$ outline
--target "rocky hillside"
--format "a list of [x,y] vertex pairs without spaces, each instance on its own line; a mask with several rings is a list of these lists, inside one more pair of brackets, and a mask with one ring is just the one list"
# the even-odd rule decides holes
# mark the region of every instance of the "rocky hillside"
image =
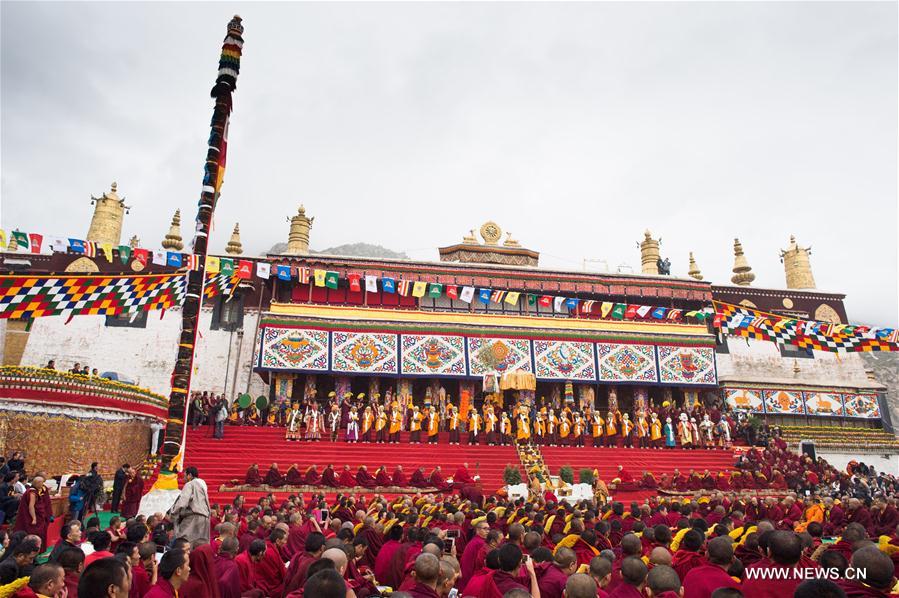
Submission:
[[887,400],[890,412],[890,417],[895,431],[899,431],[899,353],[880,352],[860,353],[867,367],[873,370],[876,379],[887,387]]
[[[391,259],[409,259],[405,253],[401,252],[396,252],[380,246],[366,243],[353,243],[336,246],[322,250],[310,250],[310,254],[317,254],[338,255],[360,257],[369,257]],[[273,254],[280,254],[286,251],[287,247],[287,243],[277,243],[266,253]]]

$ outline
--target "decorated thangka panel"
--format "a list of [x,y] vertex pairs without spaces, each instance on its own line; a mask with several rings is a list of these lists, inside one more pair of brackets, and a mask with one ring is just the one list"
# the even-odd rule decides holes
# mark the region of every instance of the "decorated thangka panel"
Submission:
[[846,417],[871,418],[881,418],[880,410],[876,395],[872,394],[844,394],[843,397],[845,413]]
[[678,384],[713,385],[717,384],[714,350],[712,347],[683,347],[663,345],[657,346],[659,373],[659,381],[664,384]]
[[406,375],[464,376],[467,374],[465,360],[465,338],[460,336],[426,335],[404,335],[400,336],[401,356],[401,374]]
[[803,392],[805,406],[805,410],[808,415],[838,417],[842,417],[844,413],[842,396],[836,393],[814,392]]
[[468,347],[469,373],[473,376],[481,376],[487,373],[512,371],[533,372],[531,357],[531,340],[519,339],[471,337],[467,339]]
[[588,342],[533,340],[535,373],[538,379],[584,381],[596,381],[594,345]]
[[374,333],[333,331],[332,336],[332,371],[342,372],[382,374],[398,374],[398,338],[396,334],[386,334]]
[[802,415],[804,412],[804,404],[801,392],[788,390],[764,390],[765,409],[768,414],[783,414]]
[[260,367],[270,369],[327,371],[329,367],[328,353],[329,349],[329,333],[325,331],[308,329],[264,327],[261,336],[262,345]]
[[730,388],[726,390],[726,403],[732,410],[743,411],[753,413],[764,413],[764,406],[763,391],[758,390]]
[[636,382],[653,383],[658,382],[655,347],[651,345],[612,343],[596,343],[599,368],[599,381]]

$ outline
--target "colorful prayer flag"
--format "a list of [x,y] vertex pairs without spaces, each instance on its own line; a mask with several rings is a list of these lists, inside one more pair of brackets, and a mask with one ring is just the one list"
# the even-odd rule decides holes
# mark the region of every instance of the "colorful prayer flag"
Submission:
[[276,265],[276,275],[278,279],[288,281],[291,279],[291,267],[288,265]]
[[491,289],[479,289],[478,293],[478,297],[479,301],[486,305],[489,304],[492,291]]
[[238,260],[237,277],[240,279],[251,279],[253,274],[253,262],[249,260]]
[[135,260],[146,266],[148,261],[148,250],[141,248],[135,248],[132,252]]
[[314,282],[315,286],[320,287],[325,287],[326,270],[316,269],[314,271]]
[[[179,252],[172,252],[170,251],[166,253],[166,265],[178,268],[182,267],[182,254]],[[105,252],[105,246],[104,249]]]
[[550,307],[552,304],[553,300],[552,296],[546,295],[544,295],[539,298],[539,305],[543,307]]
[[6,234],[4,230],[0,229],[0,248],[6,247]]
[[614,306],[613,302],[602,302],[600,309],[600,316],[605,319],[611,313]]
[[668,311],[667,315],[667,319],[670,320],[678,320],[681,318],[682,310],[680,309],[672,309]]
[[127,265],[130,260],[131,254],[131,247],[127,245],[120,245],[118,248],[119,256],[120,260],[123,265]]
[[43,235],[36,233],[31,233],[28,235],[30,242],[30,248],[31,252],[37,254],[41,253],[42,246],[43,242]]
[[576,310],[580,301],[580,299],[574,298],[567,298],[565,302],[565,306],[570,310]]
[[12,232],[12,236],[10,240],[11,243],[14,242],[20,247],[24,249],[30,249],[30,242],[27,234],[23,232],[17,230]]
[[95,242],[91,241],[84,241],[84,255],[91,257],[96,257],[97,251],[97,246]]
[[637,316],[641,318],[645,318],[652,308],[649,306],[644,305],[638,307],[636,312]]
[[199,269],[200,261],[200,256],[196,254],[189,254],[185,263],[185,264],[188,269],[192,271]]
[[113,259],[113,247],[112,243],[103,243],[101,246],[102,251],[108,262],[112,263]]
[[332,289],[337,289],[339,285],[339,273],[334,271],[327,271],[325,275],[325,287]]
[[536,294],[529,294],[531,293],[527,294],[527,301],[528,305],[533,306],[537,304],[537,302],[538,298]]
[[83,254],[85,253],[86,246],[85,245],[85,241],[79,239],[69,238],[69,246],[74,253]]
[[657,307],[652,310],[652,315],[651,313],[652,318],[657,319],[664,319],[668,308],[661,307]]
[[445,290],[446,296],[451,299],[455,300],[459,298],[459,287],[456,285],[446,285]]
[[386,293],[390,293],[392,294],[396,292],[396,283],[395,279],[388,277],[382,277],[381,282],[382,290]]
[[417,298],[423,298],[427,291],[427,283],[423,281],[415,281],[413,284],[412,295]]
[[624,315],[625,319],[634,319],[637,315],[637,310],[639,309],[639,305],[631,304],[627,306]]
[[474,297],[475,290],[474,287],[468,286],[464,286],[460,294],[459,299],[464,302],[471,303]]
[[220,270],[222,275],[229,276],[234,276],[234,260],[231,258],[220,258]]
[[586,300],[581,304],[581,308],[580,310],[582,314],[588,314],[592,313],[592,309],[596,302],[595,300]]
[[517,305],[519,300],[520,292],[511,291],[507,293],[505,299],[505,303],[513,306]]
[[397,284],[396,290],[398,295],[404,296],[408,296],[412,288],[412,281],[404,280],[400,280]]
[[221,268],[221,260],[219,257],[211,256],[207,256],[205,265],[205,269],[207,274],[216,274],[220,272]]
[[428,291],[428,296],[432,298],[440,298],[443,293],[443,285],[440,283],[430,283]]
[[361,274],[357,273],[348,273],[347,277],[349,289],[352,292],[361,292]]
[[366,291],[372,293],[376,293],[378,290],[377,281],[377,277],[370,275],[366,275],[365,279],[365,283]]
[[494,290],[491,294],[491,301],[495,303],[501,303],[506,293],[505,291],[498,290]]
[[614,306],[611,312],[611,318],[620,320],[624,318],[627,308],[627,304],[618,303],[614,305]]
[[565,298],[561,296],[556,296],[553,300],[553,307],[554,311],[561,312],[565,302]]

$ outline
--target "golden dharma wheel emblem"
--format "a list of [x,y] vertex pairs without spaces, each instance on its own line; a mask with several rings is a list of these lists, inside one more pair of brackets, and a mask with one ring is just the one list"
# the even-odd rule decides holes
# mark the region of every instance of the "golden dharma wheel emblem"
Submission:
[[792,308],[794,306],[794,302],[789,298],[785,296],[782,301],[783,306],[788,309]]
[[497,244],[501,237],[502,232],[499,226],[495,222],[489,221],[481,225],[480,232],[481,236],[487,244]]

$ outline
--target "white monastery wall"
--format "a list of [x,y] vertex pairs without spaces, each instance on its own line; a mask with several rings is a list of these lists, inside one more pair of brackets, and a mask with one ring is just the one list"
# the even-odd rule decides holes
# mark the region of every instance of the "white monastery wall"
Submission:
[[815,455],[822,457],[835,468],[840,471],[845,471],[846,467],[850,461],[863,462],[867,465],[872,465],[878,470],[895,476],[899,475],[899,455],[893,454],[888,455],[876,453],[847,453],[818,450]]
[[[64,317],[40,317],[34,323],[20,364],[28,366],[42,366],[54,358],[58,369],[67,370],[76,362],[104,371],[114,371],[157,393],[167,396],[170,390],[170,379],[180,335],[181,317],[180,309],[170,309],[161,320],[159,311],[149,312],[146,328],[107,327],[104,316],[76,316],[66,326]],[[192,390],[222,393],[227,383],[229,399],[233,398],[232,388],[235,365],[237,369],[237,395],[246,391],[247,377],[251,376],[250,392],[253,397],[268,391],[260,376],[250,373],[255,344],[252,339],[258,312],[245,311],[243,323],[244,335],[238,357],[238,332],[210,329],[212,309],[203,309],[201,314],[192,386]],[[231,345],[230,370],[228,366],[229,342]]]
[[[837,353],[814,351],[814,358],[795,358],[791,356],[782,356],[778,345],[772,342],[734,337],[726,337],[729,353],[716,353],[717,366],[719,379],[723,382],[739,381],[783,385],[800,385],[871,387],[878,385],[870,380],[865,372],[865,364],[859,353]],[[798,366],[798,372],[794,371]]]

